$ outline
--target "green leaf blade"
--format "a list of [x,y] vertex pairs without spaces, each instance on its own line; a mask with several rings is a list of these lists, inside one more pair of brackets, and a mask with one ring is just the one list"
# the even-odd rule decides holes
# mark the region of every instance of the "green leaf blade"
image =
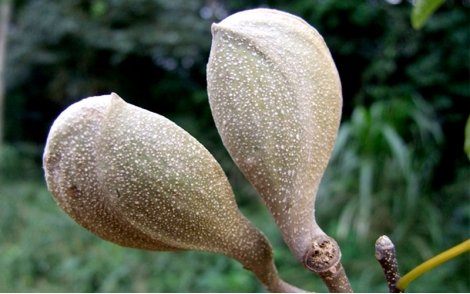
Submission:
[[441,5],[445,3],[445,0],[417,0],[411,14],[411,21],[412,27],[416,30],[421,29],[429,18]]

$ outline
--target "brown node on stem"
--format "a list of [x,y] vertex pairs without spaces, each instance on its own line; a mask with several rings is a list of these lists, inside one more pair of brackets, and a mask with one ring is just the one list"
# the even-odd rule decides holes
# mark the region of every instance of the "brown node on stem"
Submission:
[[341,252],[338,244],[334,239],[326,235],[321,235],[313,240],[310,248],[305,255],[303,262],[305,267],[319,275],[327,286],[330,292],[352,292],[352,289],[341,263]]
[[339,263],[341,255],[338,244],[331,238],[327,236],[320,236],[313,241],[311,247],[307,252],[304,258],[304,263],[307,268],[317,273],[326,271],[335,265]]

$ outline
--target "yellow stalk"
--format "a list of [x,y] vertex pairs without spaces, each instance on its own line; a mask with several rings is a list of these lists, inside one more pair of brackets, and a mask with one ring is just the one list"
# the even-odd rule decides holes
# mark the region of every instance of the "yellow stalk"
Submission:
[[403,291],[412,281],[441,264],[446,262],[465,252],[470,251],[470,239],[467,240],[435,256],[419,265],[405,275],[398,281],[397,286],[398,289]]

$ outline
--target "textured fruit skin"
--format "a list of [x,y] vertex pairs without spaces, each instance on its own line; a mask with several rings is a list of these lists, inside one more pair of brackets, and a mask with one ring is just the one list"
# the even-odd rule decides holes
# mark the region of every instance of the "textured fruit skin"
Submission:
[[114,94],[87,98],[72,105],[59,116],[51,128],[46,144],[43,161],[47,185],[60,207],[78,223],[102,238],[123,246],[162,251],[185,250],[201,250],[225,254],[239,261],[273,291],[295,291],[299,290],[280,280],[273,263],[271,246],[263,234],[252,225],[238,210],[231,187],[221,167],[207,150],[189,134],[166,118],[124,102],[120,97]]
[[212,26],[213,41],[207,68],[207,77],[209,100],[215,123],[225,146],[236,163],[264,200],[294,255],[301,261],[310,247],[312,239],[320,234],[324,234],[315,222],[314,213],[315,196],[335,142],[341,116],[342,100],[340,79],[331,55],[323,39],[317,31],[300,18],[280,11],[268,9],[255,9],[237,13]]

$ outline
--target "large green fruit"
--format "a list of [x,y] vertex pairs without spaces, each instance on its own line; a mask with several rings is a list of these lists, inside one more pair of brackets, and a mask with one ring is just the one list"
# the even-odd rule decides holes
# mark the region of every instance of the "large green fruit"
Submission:
[[86,98],[67,108],[55,121],[48,136],[43,162],[48,187],[58,203],[75,221],[102,238],[123,246],[154,250],[200,250],[221,253],[236,259],[255,274],[270,290],[295,292],[300,290],[283,282],[278,276],[273,261],[271,246],[265,236],[250,223],[240,212],[236,204],[232,190],[222,169],[209,152],[193,137],[169,120],[156,114],[126,103],[115,94]]

